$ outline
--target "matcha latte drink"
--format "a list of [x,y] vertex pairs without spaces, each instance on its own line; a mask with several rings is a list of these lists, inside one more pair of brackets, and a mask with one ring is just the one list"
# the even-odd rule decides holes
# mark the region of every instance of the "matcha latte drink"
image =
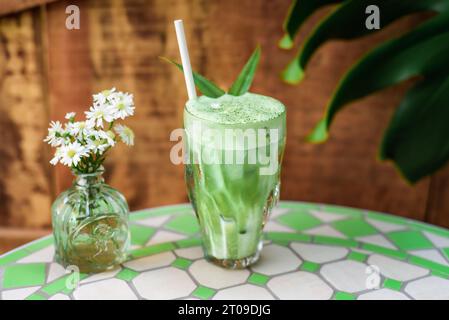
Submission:
[[211,98],[204,96],[188,101],[184,110],[184,123],[186,135],[186,158],[185,175],[189,197],[199,221],[205,254],[208,259],[222,266],[232,268],[243,268],[257,261],[262,247],[262,230],[272,208],[279,199],[280,168],[285,142],[286,114],[284,105],[273,98],[250,93],[246,93],[240,96],[224,95],[218,98]]
[[[280,167],[285,144],[286,116],[284,105],[275,99],[269,97],[248,92],[256,70],[260,55],[260,46],[256,49],[227,93],[212,82],[200,75],[192,72],[182,20],[175,20],[175,26],[182,64],[165,59],[183,70],[189,99],[184,108],[184,148],[185,177],[189,196],[200,225],[204,252],[207,259],[221,266],[229,268],[244,268],[257,261],[262,247],[262,236],[263,228],[272,209],[279,199],[280,177]],[[198,98],[196,94],[195,84],[204,95]]]

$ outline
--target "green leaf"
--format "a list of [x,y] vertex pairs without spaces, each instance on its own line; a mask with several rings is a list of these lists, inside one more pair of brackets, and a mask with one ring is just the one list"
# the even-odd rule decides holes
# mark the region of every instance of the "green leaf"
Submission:
[[306,140],[310,142],[321,142],[327,140],[328,136],[328,131],[326,127],[326,123],[325,119],[321,119],[316,125],[313,131],[307,136]]
[[261,51],[259,45],[253,53],[243,68],[236,81],[234,82],[229,91],[229,94],[236,96],[242,95],[248,91],[252,83],[254,76],[260,57]]
[[[298,83],[302,78],[303,71],[312,56],[321,45],[325,42],[332,39],[351,39],[375,32],[380,30],[370,30],[366,28],[365,21],[368,16],[365,12],[367,6],[372,5],[378,6],[380,11],[380,19],[381,29],[398,19],[409,14],[420,11],[426,11],[445,12],[449,11],[449,1],[445,0],[373,0],[354,0],[350,1],[346,1],[332,12],[326,17],[322,19],[309,36],[304,43],[298,54],[289,65],[282,75],[285,81],[289,83]],[[297,64],[299,65],[294,67],[291,66]]]
[[434,172],[446,163],[449,158],[449,75],[444,77],[435,77],[423,80],[410,90],[396,111],[385,134],[381,145],[380,156],[383,160],[389,159],[395,162],[402,175],[410,182],[414,182]]
[[[203,76],[195,72],[193,72],[193,76],[196,87],[200,90],[201,93],[209,97],[213,98],[217,98],[225,94],[225,91],[221,89],[215,84],[211,81],[207,79]],[[163,60],[172,64],[176,66],[182,71],[183,71],[183,69],[182,65],[170,59],[163,57],[159,57]]]
[[[418,75],[428,75],[447,71],[449,67],[447,60],[449,53],[449,13],[444,13],[435,17],[403,36],[381,45],[369,53],[350,69],[342,79],[328,106],[324,121],[324,128],[328,130],[335,114],[350,102],[384,88]],[[308,137],[311,142],[323,142],[316,137],[324,138],[328,135],[314,133]],[[314,130],[323,131],[322,124]]]
[[293,40],[288,34],[284,34],[284,36],[279,40],[278,45],[280,48],[285,49],[291,49],[293,46]]
[[288,49],[292,48],[293,44],[293,40],[302,24],[306,21],[308,17],[312,15],[315,11],[326,5],[342,2],[344,0],[315,0],[309,1],[305,0],[293,0],[288,12],[287,16],[284,21],[283,27],[285,34],[279,43],[279,46],[284,49]]
[[304,76],[304,72],[302,68],[300,66],[298,62],[298,58],[294,58],[284,70],[281,74],[281,79],[285,82],[289,84],[297,84],[302,80]]

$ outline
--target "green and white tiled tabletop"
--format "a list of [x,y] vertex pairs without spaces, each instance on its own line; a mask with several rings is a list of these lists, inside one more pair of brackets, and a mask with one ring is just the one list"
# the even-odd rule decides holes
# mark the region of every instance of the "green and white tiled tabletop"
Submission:
[[199,229],[190,205],[178,205],[139,211],[131,215],[132,248],[131,259],[113,271],[93,275],[81,274],[79,286],[75,289],[69,289],[67,280],[73,276],[54,261],[52,240],[50,236],[36,241],[0,257],[0,299],[52,300],[60,299],[336,299],[449,299],[449,230],[389,215],[343,207],[294,202],[281,202],[266,227],[265,244],[260,261],[251,268],[243,270],[225,270],[209,263],[204,260],[198,236]]

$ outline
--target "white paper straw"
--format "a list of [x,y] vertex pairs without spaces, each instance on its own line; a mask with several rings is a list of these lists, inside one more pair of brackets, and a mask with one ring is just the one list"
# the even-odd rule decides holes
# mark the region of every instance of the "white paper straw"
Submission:
[[174,22],[177,38],[182,63],[183,67],[184,74],[189,100],[195,99],[197,97],[195,87],[192,70],[189,56],[187,44],[184,30],[183,21],[181,20],[175,20]]

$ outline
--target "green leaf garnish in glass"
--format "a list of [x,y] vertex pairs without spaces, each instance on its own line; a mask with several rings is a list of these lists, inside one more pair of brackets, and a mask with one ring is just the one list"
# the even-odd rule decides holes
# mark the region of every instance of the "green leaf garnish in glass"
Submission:
[[[243,68],[239,75],[237,79],[233,84],[228,93],[232,95],[237,96],[245,94],[249,89],[252,83],[258,63],[260,59],[261,50],[259,46],[258,46],[253,53]],[[214,83],[203,76],[193,71],[193,75],[194,81],[196,86],[203,95],[213,98],[217,98],[225,94],[226,92],[220,88]],[[174,65],[180,70],[183,71],[182,65],[170,59],[164,57],[160,57],[161,59]]]
[[[202,94],[212,98],[217,98],[225,94],[225,91],[220,88],[214,83],[201,75],[195,72],[193,72],[193,76],[195,84]],[[170,59],[164,57],[160,57],[161,59],[170,63],[176,66],[182,71],[183,71],[183,69],[182,65]]]
[[228,93],[235,96],[239,96],[245,94],[249,89],[252,83],[257,66],[260,59],[260,55],[261,51],[259,45],[253,53],[243,68],[237,79],[233,84]]

